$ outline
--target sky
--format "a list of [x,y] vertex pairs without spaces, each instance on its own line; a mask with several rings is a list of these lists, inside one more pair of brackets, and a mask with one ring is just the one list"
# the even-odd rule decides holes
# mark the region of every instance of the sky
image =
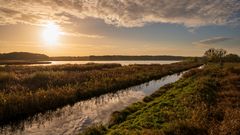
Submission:
[[221,48],[225,49],[230,53],[234,53],[240,55],[240,0],[0,0],[0,53],[17,52],[27,52],[42,53],[51,56],[76,56],[99,55],[170,55],[193,56],[201,56],[208,48]]

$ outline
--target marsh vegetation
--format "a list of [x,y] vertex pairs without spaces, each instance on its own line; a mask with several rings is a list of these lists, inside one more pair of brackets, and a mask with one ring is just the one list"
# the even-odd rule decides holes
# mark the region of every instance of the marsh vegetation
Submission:
[[160,78],[167,75],[183,71],[201,65],[201,63],[193,62],[180,62],[178,63],[163,65],[138,65],[122,66],[119,64],[97,64],[75,65],[47,66],[38,66],[34,67],[24,66],[10,66],[0,67],[0,117],[1,125],[23,119],[29,116],[31,116],[37,113],[55,109],[69,104],[73,104],[81,100],[87,99],[95,96],[99,96],[105,93],[112,92],[148,81]]

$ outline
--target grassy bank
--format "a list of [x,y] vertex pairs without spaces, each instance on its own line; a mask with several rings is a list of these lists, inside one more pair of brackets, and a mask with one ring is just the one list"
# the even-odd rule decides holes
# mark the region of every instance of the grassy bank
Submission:
[[140,65],[122,66],[118,64],[98,64],[76,65],[70,65],[52,66],[46,67],[42,66],[36,67],[22,67],[14,66],[0,67],[0,125],[13,121],[20,120],[37,113],[58,108],[68,104],[73,104],[80,100],[86,99],[109,92],[114,92],[114,91],[155,79],[158,79],[164,76],[199,66],[200,63],[181,62],[167,65]]
[[98,126],[92,127],[86,130],[85,134],[91,135],[96,134],[139,135],[153,135],[157,134],[174,135],[186,135],[197,134],[201,135],[208,134],[212,135],[219,134],[227,134],[236,135],[240,134],[240,68],[240,64],[234,64],[226,63],[224,67],[214,64],[207,65],[204,69],[195,69],[185,74],[182,79],[174,83],[161,88],[151,96],[145,97],[143,101],[133,104],[122,111],[113,113],[108,127],[102,126]]

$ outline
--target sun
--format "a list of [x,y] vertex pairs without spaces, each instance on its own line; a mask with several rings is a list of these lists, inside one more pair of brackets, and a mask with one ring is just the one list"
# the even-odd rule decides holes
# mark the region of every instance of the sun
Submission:
[[56,24],[53,22],[48,22],[50,23],[46,24],[42,33],[42,36],[45,43],[49,45],[56,45],[58,43],[59,37],[61,33],[60,27]]

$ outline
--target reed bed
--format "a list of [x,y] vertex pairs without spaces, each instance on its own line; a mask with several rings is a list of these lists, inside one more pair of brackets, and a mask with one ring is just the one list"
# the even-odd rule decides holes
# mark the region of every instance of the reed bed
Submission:
[[155,79],[159,79],[164,76],[183,71],[201,65],[201,63],[185,62],[176,63],[165,65],[160,65],[156,64],[152,65],[138,65],[122,66],[118,64],[97,64],[75,65],[45,66],[30,67],[28,66],[8,66],[0,68],[0,124],[2,125],[24,119],[37,113],[44,112],[62,107],[69,104],[73,104],[79,101],[110,92],[112,92]]

